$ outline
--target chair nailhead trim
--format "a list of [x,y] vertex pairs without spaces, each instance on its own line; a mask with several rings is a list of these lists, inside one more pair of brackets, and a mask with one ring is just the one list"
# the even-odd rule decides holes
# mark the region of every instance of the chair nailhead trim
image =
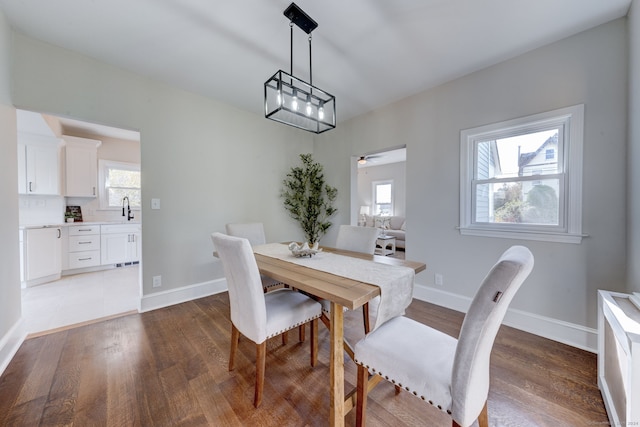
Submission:
[[[408,387],[404,386],[405,390],[411,392],[415,396],[420,398],[421,400],[426,401],[431,405],[436,407],[440,410],[450,415],[452,414],[449,409],[445,410],[443,409],[442,405],[436,405],[432,400],[428,400],[423,396],[418,396],[417,392],[413,391]],[[395,379],[391,379],[387,376],[382,375],[382,373],[376,371],[376,370],[356,359],[353,360],[358,364],[365,367],[374,374],[378,375],[382,377],[386,380],[396,385]],[[400,387],[403,387],[400,383],[396,384]]]
[[272,334],[268,336],[267,336],[266,340],[271,338],[279,335],[287,331],[310,322],[312,320],[317,319],[321,316],[316,316],[309,318],[296,324],[291,326],[290,328],[279,331]]

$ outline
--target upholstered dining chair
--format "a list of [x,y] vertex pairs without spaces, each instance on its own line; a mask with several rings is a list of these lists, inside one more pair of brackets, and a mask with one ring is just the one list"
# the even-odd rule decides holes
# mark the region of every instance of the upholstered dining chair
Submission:
[[[340,225],[335,246],[338,249],[345,250],[373,255],[375,253],[376,241],[379,235],[379,229],[372,227],[367,227],[347,225]],[[362,305],[364,328],[365,333],[370,332],[369,311],[369,302]],[[330,301],[322,300],[323,311],[328,314],[330,313]],[[323,318],[324,324],[328,324],[328,320]]]
[[310,356],[311,366],[316,366],[318,342],[318,325],[317,320],[321,315],[321,305],[311,298],[301,293],[286,289],[280,289],[267,293],[263,291],[257,264],[248,239],[225,235],[221,233],[213,233],[211,237],[223,266],[228,286],[232,328],[229,367],[230,371],[234,369],[234,361],[240,333],[256,344],[256,377],[254,399],[254,406],[258,408],[262,399],[266,360],[266,346],[267,340],[306,323],[311,323]]
[[[263,223],[257,222],[252,223],[229,223],[225,225],[226,234],[231,236],[240,237],[248,239],[251,246],[261,245],[266,243],[266,237]],[[283,287],[287,287],[289,286],[268,276],[261,275],[261,279],[264,292],[268,292]],[[305,341],[305,329],[304,325],[300,325],[299,330],[299,341]],[[283,332],[282,337],[283,344],[288,343],[288,334]]]
[[340,225],[338,232],[336,243],[336,248],[340,249],[369,254],[374,254],[376,246],[376,241],[379,235],[379,229],[372,227],[367,227],[347,225]]
[[468,427],[477,419],[480,427],[488,427],[487,402],[490,379],[490,355],[496,335],[510,303],[516,292],[533,268],[534,258],[530,251],[522,246],[513,246],[504,252],[485,278],[477,292],[464,319],[458,339],[403,316],[396,317],[381,325],[355,345],[354,359],[358,365],[356,426],[365,426],[367,393],[379,380],[385,379],[396,385],[396,390],[404,389],[450,415],[453,427]]
[[[254,223],[229,223],[225,225],[226,233],[231,236],[240,237],[248,239],[251,246],[261,245],[266,243],[266,238],[263,223],[256,222]],[[266,292],[284,286],[284,284],[267,276],[261,276],[264,291]]]

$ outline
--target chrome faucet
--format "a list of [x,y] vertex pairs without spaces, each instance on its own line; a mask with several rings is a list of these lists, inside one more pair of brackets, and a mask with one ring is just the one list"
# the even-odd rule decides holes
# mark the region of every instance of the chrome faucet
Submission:
[[134,216],[131,211],[130,206],[129,200],[128,196],[124,196],[122,202],[123,205],[122,210],[122,216],[125,216],[125,201],[126,199],[127,207],[127,220],[129,221],[134,218]]

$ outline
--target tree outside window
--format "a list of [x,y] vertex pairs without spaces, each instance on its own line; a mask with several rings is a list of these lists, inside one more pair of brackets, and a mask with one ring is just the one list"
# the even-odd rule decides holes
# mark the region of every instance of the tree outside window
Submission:
[[141,181],[140,168],[139,164],[101,160],[100,163],[100,186],[101,208],[106,209],[121,208],[122,206],[124,197],[128,197],[129,203],[132,209],[140,209],[141,205]]

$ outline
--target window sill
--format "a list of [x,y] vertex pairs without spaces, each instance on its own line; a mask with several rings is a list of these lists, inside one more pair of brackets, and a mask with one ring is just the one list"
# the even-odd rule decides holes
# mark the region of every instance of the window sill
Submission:
[[461,235],[466,235],[486,237],[515,239],[541,241],[559,243],[581,244],[582,238],[589,236],[585,234],[575,234],[555,232],[542,232],[503,230],[485,229],[462,227],[458,227]]

